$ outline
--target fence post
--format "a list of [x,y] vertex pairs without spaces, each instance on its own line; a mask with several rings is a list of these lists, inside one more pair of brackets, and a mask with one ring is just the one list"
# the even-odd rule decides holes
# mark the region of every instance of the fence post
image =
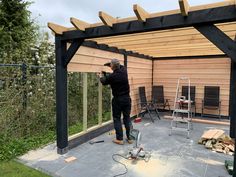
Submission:
[[23,99],[23,109],[25,110],[27,106],[27,92],[26,88],[27,76],[27,65],[24,63],[23,62],[21,67],[22,71],[22,79],[23,93],[22,97]]
[[102,85],[100,81],[98,83],[98,124],[101,125],[102,123]]
[[87,73],[83,73],[83,131],[87,131]]

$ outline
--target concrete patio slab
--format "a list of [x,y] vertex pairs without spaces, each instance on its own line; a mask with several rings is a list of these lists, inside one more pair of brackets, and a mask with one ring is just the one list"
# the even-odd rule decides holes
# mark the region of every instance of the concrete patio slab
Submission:
[[[229,131],[229,126],[225,125],[219,125],[196,123],[193,124],[193,129],[190,134],[190,139],[187,139],[186,132],[173,132],[172,136],[169,136],[170,120],[163,119],[161,120],[156,120],[155,123],[150,123],[150,119],[143,119],[142,123],[134,124],[134,128],[139,129],[142,133],[142,145],[144,149],[151,152],[151,159],[147,162],[142,160],[136,161],[127,160],[119,157],[114,158],[126,165],[128,172],[122,176],[131,177],[230,177],[224,166],[224,160],[233,160],[232,156],[214,152],[197,143],[199,139],[204,131],[213,128],[223,129],[228,135]],[[104,143],[93,144],[85,143],[71,150],[66,155],[58,155],[56,152],[56,148],[55,144],[48,145],[42,149],[31,151],[19,158],[24,164],[43,171],[52,176],[69,177],[111,177],[125,172],[125,167],[120,164],[113,161],[112,156],[114,154],[126,154],[133,145],[127,143],[124,145],[118,145],[111,143],[114,136],[108,133],[106,133],[96,138],[96,140],[104,140]],[[75,157],[76,159],[68,163],[64,160],[70,157]]]

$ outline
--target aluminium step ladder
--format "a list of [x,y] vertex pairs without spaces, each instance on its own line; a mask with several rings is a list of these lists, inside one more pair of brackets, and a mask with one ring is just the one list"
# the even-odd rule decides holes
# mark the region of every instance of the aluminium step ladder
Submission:
[[[168,135],[172,135],[172,131],[186,131],[187,135],[187,138],[189,138],[190,131],[190,127],[192,130],[192,119],[191,106],[190,87],[190,79],[186,77],[182,77],[180,78],[179,78],[177,83],[176,94],[174,104],[174,109],[172,115],[172,119],[171,123],[170,134]],[[188,85],[188,99],[181,95],[181,91],[180,87],[182,83],[183,82]],[[177,127],[178,122],[179,124],[180,122],[182,126],[181,127]],[[188,105],[186,106],[183,105]],[[175,123],[175,127],[174,125]]]

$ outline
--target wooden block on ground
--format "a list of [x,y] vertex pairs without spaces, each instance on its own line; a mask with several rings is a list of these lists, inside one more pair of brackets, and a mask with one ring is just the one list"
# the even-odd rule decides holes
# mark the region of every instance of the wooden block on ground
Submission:
[[228,145],[227,147],[233,152],[234,152],[235,148],[233,145]]
[[210,140],[208,140],[205,145],[206,148],[211,149],[212,149],[212,141]]
[[223,136],[224,135],[224,131],[222,130],[217,130],[216,134],[213,136],[213,139],[217,139],[216,140]]
[[76,157],[72,156],[70,157],[65,159],[65,162],[68,163],[73,161],[77,159]]
[[208,139],[212,139],[217,132],[217,130],[216,129],[212,129],[210,130],[209,130],[203,133],[203,136],[202,134],[201,138]]
[[222,153],[223,151],[223,149],[213,149],[217,152]]

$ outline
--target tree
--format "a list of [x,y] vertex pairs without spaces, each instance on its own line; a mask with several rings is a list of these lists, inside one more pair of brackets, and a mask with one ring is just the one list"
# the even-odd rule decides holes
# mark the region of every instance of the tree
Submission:
[[31,57],[31,51],[30,53],[31,46],[35,44],[37,39],[38,33],[38,25],[36,25],[30,17],[31,13],[26,9],[31,3],[20,0],[0,0],[0,57],[0,63],[16,63],[27,62]]

